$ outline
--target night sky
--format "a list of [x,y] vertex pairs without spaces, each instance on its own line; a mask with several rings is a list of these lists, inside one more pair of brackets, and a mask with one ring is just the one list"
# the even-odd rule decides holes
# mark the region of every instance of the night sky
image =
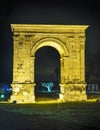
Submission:
[[[22,23],[31,24],[55,24],[76,25],[80,25],[78,24],[85,25],[83,24],[89,25],[89,27],[86,32],[86,59],[90,61],[91,60],[94,62],[100,58],[100,30],[100,21],[99,4],[99,0],[72,0],[70,1],[66,0],[66,4],[64,0],[60,1],[53,1],[55,0],[48,1],[50,0],[39,2],[41,1],[35,1],[28,0],[28,2],[22,1],[12,1],[2,0],[4,1],[0,1],[0,83],[10,83],[12,82],[12,78],[13,70],[12,72],[13,60],[13,42],[10,24],[24,24]],[[44,64],[49,65],[49,70],[48,68],[44,69],[48,71],[51,70],[53,71],[47,72],[50,74],[52,72],[53,75],[55,68],[59,67],[59,55],[56,50],[53,49],[53,52],[51,48],[41,48],[39,52],[37,52],[37,57],[42,56],[42,58],[47,62],[40,66],[44,66]],[[45,54],[48,49],[50,53],[48,58],[45,57]],[[39,73],[37,70],[37,75],[41,72],[41,68]],[[41,77],[41,75],[37,76],[37,78]],[[37,63],[37,68],[39,67]],[[46,60],[49,59],[51,60]]]

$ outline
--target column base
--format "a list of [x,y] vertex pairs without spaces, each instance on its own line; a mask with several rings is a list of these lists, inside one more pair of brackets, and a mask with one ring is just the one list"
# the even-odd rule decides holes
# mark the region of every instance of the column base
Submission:
[[11,83],[12,89],[12,94],[9,101],[11,103],[35,103],[35,99],[34,90],[35,84],[29,84],[31,83],[23,84],[25,83],[20,84],[14,83],[12,85]]
[[60,84],[61,88],[61,91],[59,95],[59,101],[63,102],[74,101],[86,101],[87,100],[86,89],[86,84]]
[[87,101],[87,95],[72,95],[64,94],[60,94],[59,97],[59,101],[64,102],[69,102],[82,101]]

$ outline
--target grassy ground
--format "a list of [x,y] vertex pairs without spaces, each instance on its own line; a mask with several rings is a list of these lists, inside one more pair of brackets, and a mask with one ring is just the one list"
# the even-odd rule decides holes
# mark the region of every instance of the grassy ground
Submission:
[[[0,106],[0,112],[6,113],[10,113],[8,114],[4,114],[5,116],[5,118],[10,118],[9,124],[13,122],[14,125],[14,120],[16,121],[15,124],[18,122],[20,123],[17,125],[16,126],[16,130],[56,130],[96,130],[100,130],[100,102],[70,102],[68,103],[62,103],[44,104],[38,104],[40,103],[34,104],[15,104],[1,103]],[[9,130],[15,130],[14,126]],[[17,119],[14,115],[18,115],[19,118]],[[6,130],[6,126],[5,129],[3,129],[1,128],[0,130]],[[1,123],[2,121],[2,119],[0,119]],[[7,119],[5,122],[7,123]],[[9,116],[11,117],[8,117]],[[7,129],[8,130],[9,128]]]

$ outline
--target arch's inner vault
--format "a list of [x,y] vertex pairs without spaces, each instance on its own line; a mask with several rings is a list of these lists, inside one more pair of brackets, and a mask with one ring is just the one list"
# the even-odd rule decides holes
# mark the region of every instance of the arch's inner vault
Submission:
[[87,99],[86,92],[85,71],[85,62],[84,64],[85,58],[85,30],[86,30],[88,26],[84,25],[40,25],[20,24],[11,24],[11,26],[13,33],[13,37],[14,45],[13,43],[14,48],[13,63],[13,74],[12,91],[12,95],[10,99],[10,103],[15,101],[18,103],[34,103],[35,101],[35,95],[34,90],[36,85],[35,82],[34,78],[35,68],[35,54],[38,49],[42,47],[49,46],[55,48],[58,52],[60,56],[60,88],[59,101],[65,102],[68,101],[80,101],[85,100]]

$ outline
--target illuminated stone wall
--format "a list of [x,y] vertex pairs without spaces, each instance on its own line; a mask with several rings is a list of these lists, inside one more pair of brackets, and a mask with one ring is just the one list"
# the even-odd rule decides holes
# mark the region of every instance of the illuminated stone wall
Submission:
[[39,25],[19,24],[12,24],[11,26],[13,33],[13,44],[14,48],[13,61],[13,80],[12,84],[13,92],[11,97],[10,102],[16,101],[18,103],[24,103],[35,102],[35,96],[34,89],[35,85],[34,78],[34,70],[35,54],[38,49],[44,46],[50,46],[54,48],[59,52],[60,56],[60,62],[61,66],[60,71],[61,69],[60,75],[61,79],[60,80],[60,90],[59,101],[64,101],[62,102],[71,101],[75,101],[80,100],[78,101],[86,100],[87,98],[86,93],[85,72],[85,62],[84,64],[85,58],[85,53],[84,55],[85,49],[85,30],[86,30],[88,26],[75,25]]

